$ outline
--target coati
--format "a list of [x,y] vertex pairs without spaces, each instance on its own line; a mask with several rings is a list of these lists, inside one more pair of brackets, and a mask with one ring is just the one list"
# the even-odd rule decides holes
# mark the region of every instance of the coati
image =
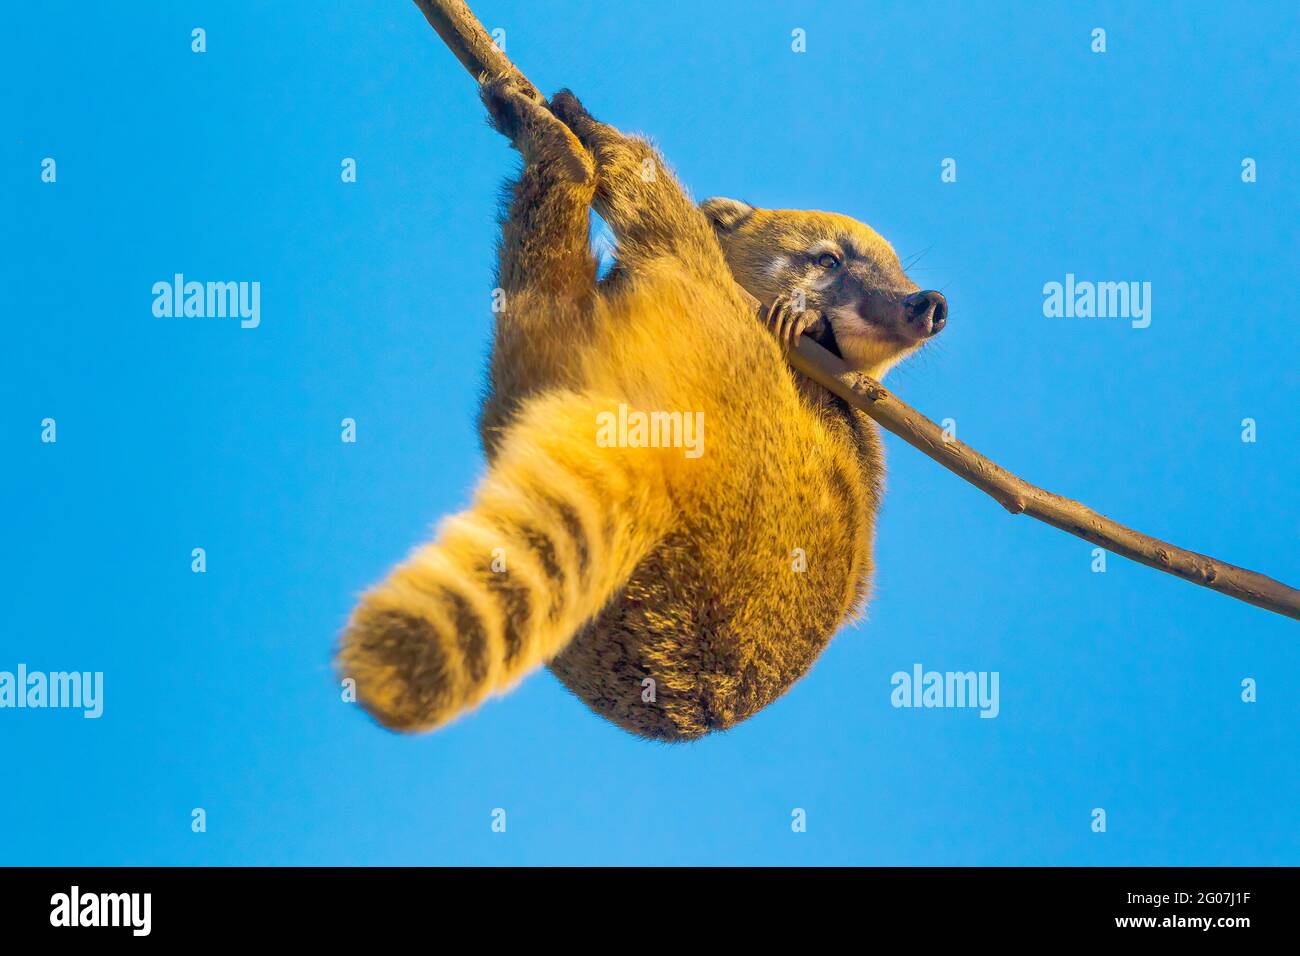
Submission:
[[[503,214],[498,273],[505,307],[497,316],[480,431],[490,467],[467,510],[444,520],[434,541],[420,547],[359,601],[342,636],[337,667],[355,681],[359,700],[382,724],[399,731],[424,731],[443,724],[543,664],[596,712],[634,734],[670,742],[733,726],[777,698],[807,671],[839,625],[863,606],[871,573],[874,519],[881,494],[882,446],[872,421],[788,367],[782,349],[805,333],[876,378],[944,327],[948,307],[942,296],[911,283],[890,246],[874,230],[842,214],[762,209],[719,197],[695,207],[650,144],[593,119],[569,91],[539,102],[506,77],[481,87],[491,122],[522,154],[524,165]],[[597,421],[619,408],[703,413],[708,449],[696,459],[668,447],[604,447],[596,441]],[[600,282],[589,242],[589,211],[595,199],[617,240],[618,262]]]

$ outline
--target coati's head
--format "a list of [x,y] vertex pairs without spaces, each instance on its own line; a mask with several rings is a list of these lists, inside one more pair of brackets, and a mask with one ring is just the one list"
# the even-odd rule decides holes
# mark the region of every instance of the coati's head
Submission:
[[737,200],[717,197],[705,200],[700,207],[711,222],[738,283],[766,308],[779,296],[801,296],[813,322],[806,334],[844,359],[849,366],[877,378],[940,331],[947,321],[947,303],[941,292],[920,290],[903,272],[899,258],[889,244],[871,228],[845,215],[817,211],[771,210],[753,207]]

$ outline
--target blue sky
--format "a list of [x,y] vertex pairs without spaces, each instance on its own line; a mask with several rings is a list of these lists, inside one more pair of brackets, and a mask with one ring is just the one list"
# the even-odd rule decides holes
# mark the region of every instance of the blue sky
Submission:
[[[0,669],[103,671],[104,717],[63,710],[0,710],[0,864],[1300,864],[1300,633],[1293,622],[1114,557],[1096,574],[1089,545],[1001,507],[890,436],[889,489],[879,525],[877,594],[864,626],[843,631],[790,694],[732,732],[676,748],[636,740],[593,716],[545,672],[437,736],[390,736],[339,699],[329,654],[354,597],[465,499],[483,466],[473,426],[489,334],[496,195],[516,159],[485,123],[468,78],[411,3],[18,4],[0,41],[6,134],[0,144],[7,327],[0,390],[6,540]],[[760,205],[840,210],[872,224],[906,257],[925,251],[912,277],[948,295],[951,319],[935,347],[889,377],[899,395],[1011,470],[1155,535],[1299,583],[1300,368],[1290,305],[1297,271],[1297,15],[1294,4],[605,3],[480,1],[476,11],[542,89],[572,86],[600,118],[654,135],[695,196],[734,195]],[[1000,673],[1000,715],[890,707],[890,675],[914,666]],[[261,323],[154,317],[150,287],[174,276],[261,282]],[[1043,285],[1065,278],[1152,283],[1152,323],[1043,316]],[[357,444],[339,441],[343,417],[357,420]],[[342,158],[357,159],[357,183],[340,182]],[[206,548],[207,573],[191,573],[192,548]],[[1107,52],[1090,52],[1092,28],[1106,28]],[[207,53],[191,52],[191,28],[206,29]],[[957,182],[940,182],[940,161],[957,160]],[[1242,183],[1242,158],[1256,159],[1258,182]],[[57,443],[40,442],[45,417],[57,420]],[[791,832],[792,809],[807,811],[807,833]],[[43,158],[56,159],[57,182],[41,182]],[[1107,833],[1091,832],[1095,807],[1107,810]],[[1258,681],[1258,702],[1240,700],[1246,677]],[[206,810],[207,832],[191,832],[193,808]],[[490,830],[493,809],[507,810],[506,833]],[[806,30],[807,52],[791,52],[793,29]],[[1257,441],[1242,442],[1242,419],[1256,420]]]

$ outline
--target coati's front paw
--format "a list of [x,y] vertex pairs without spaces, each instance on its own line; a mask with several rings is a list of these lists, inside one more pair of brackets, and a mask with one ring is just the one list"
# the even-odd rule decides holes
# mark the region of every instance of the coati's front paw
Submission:
[[591,158],[572,131],[549,110],[544,102],[534,98],[530,90],[508,76],[496,76],[483,81],[480,93],[494,128],[507,137],[528,163],[551,163],[566,178],[578,183],[594,182],[594,165]]
[[535,101],[530,93],[524,86],[508,75],[500,75],[485,79],[480,88],[480,96],[489,114],[491,125],[515,144],[524,127],[526,114]]
[[766,310],[760,310],[760,319],[769,331],[785,349],[793,349],[801,335],[816,323],[819,317],[815,311],[804,308],[796,308],[796,303],[788,296],[778,296]]
[[644,184],[655,181],[662,167],[662,161],[653,147],[643,139],[626,135],[615,127],[595,120],[572,92],[566,89],[558,92],[550,101],[550,111],[565,124],[595,159],[600,180],[599,189],[607,199],[616,193],[639,198],[644,192]]
[[587,142],[603,125],[594,119],[571,90],[563,88],[553,96],[548,105],[553,114],[572,130],[585,145],[591,145]]

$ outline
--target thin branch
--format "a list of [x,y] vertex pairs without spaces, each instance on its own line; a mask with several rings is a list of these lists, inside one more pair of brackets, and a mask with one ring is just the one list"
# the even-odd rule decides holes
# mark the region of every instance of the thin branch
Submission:
[[[896,398],[878,382],[850,371],[838,357],[804,336],[787,358],[793,367],[865,413],[893,433],[998,501],[1012,514],[1026,514],[1122,556],[1277,613],[1300,620],[1300,592],[1272,578],[1170,544],[1114,522],[1078,502],[1056,495],[1022,480],[959,441],[946,439],[938,425]],[[511,74],[541,98],[540,93],[494,43],[488,33],[462,0],[414,0],[442,39],[476,80],[496,74]]]
[[487,76],[508,75],[535,95],[540,101],[542,95],[496,44],[477,18],[462,0],[413,0],[452,52],[476,81],[480,82]]

